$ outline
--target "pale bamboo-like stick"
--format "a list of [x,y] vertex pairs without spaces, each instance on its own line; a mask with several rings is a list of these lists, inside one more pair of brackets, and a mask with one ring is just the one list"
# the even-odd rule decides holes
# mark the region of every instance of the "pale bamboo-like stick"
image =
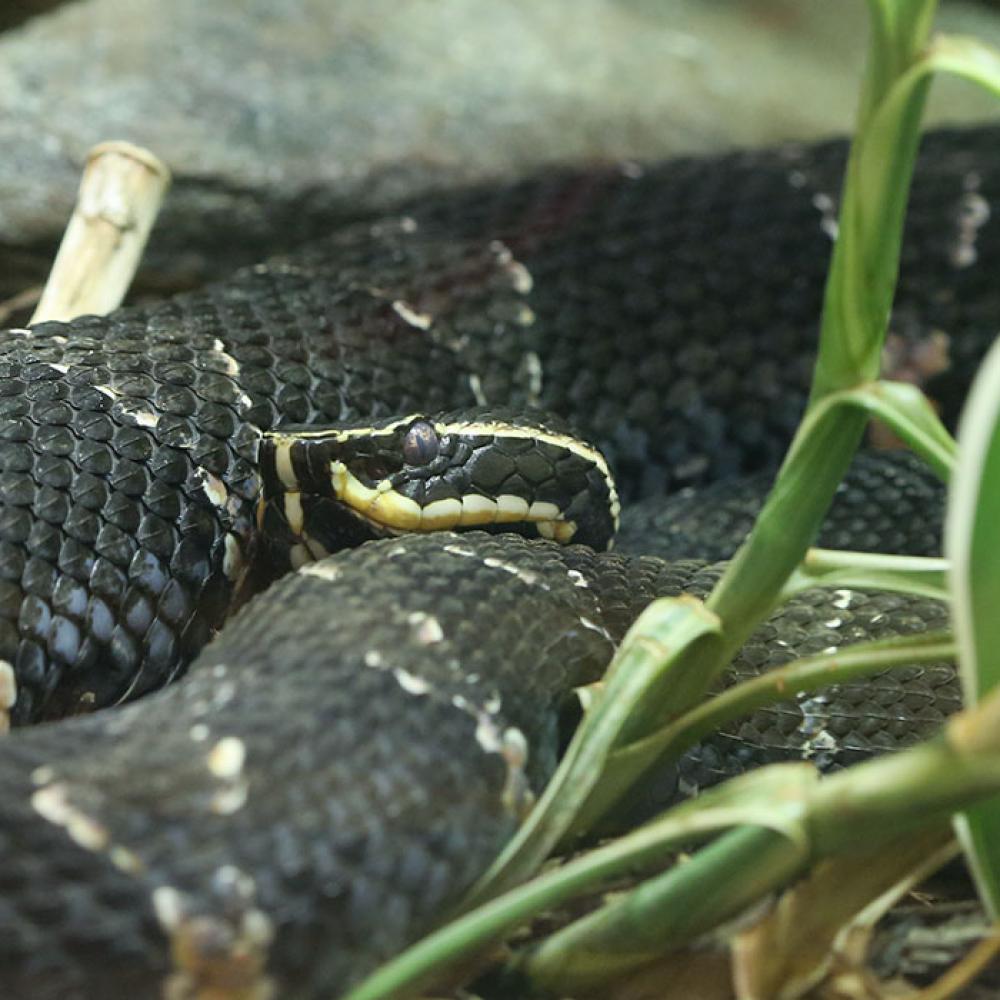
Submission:
[[122,141],[100,143],[90,151],[84,170],[75,207],[38,305],[31,319],[32,324],[48,320],[68,320],[83,314],[106,314],[120,304],[132,280],[170,180],[169,169],[149,150]]

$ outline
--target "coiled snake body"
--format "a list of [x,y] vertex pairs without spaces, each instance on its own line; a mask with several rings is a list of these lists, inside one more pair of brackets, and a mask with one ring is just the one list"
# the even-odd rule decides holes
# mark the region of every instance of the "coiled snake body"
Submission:
[[[845,147],[831,145],[544,177],[505,188],[443,194],[202,291],[143,308],[3,334],[0,360],[0,681],[13,725],[84,713],[149,693],[188,669],[183,681],[134,704],[10,734],[0,752],[0,989],[5,997],[330,996],[441,919],[509,835],[529,792],[550,774],[556,755],[555,708],[572,686],[599,676],[617,640],[651,596],[710,587],[710,568],[474,533],[385,539],[301,568],[240,611],[202,653],[207,640],[268,576],[258,524],[262,434],[288,426],[478,407],[540,405],[569,417],[607,452],[626,500],[774,465],[803,409]],[[994,277],[1000,249],[989,211],[1000,183],[996,130],[933,135],[918,170],[894,329],[897,369],[934,376],[931,389],[951,416],[1000,311]],[[833,765],[914,736],[957,704],[949,670],[916,670],[764,717],[690,755],[681,776],[689,787],[773,753],[811,752]],[[884,635],[943,622],[935,603],[844,593],[804,596],[763,627],[740,662],[746,670],[864,635]],[[913,506],[912,530],[890,544],[925,551],[941,498],[911,461],[859,468],[855,482],[878,480],[865,508]]]

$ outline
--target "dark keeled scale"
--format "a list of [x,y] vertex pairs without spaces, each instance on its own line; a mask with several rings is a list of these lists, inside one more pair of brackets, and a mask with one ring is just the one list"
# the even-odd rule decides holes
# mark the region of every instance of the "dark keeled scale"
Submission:
[[[398,248],[407,244],[398,226],[390,235],[348,239],[330,249],[338,264],[260,269],[245,273],[228,286],[142,310],[126,310],[107,320],[87,319],[5,335],[0,363],[0,468],[0,575],[0,656],[13,662],[19,689],[14,721],[58,715],[140,694],[176,673],[222,621],[244,569],[254,557],[254,509],[260,481],[255,468],[259,431],[280,424],[424,409],[434,412],[472,398],[463,353],[435,343],[394,309],[395,295],[337,277],[353,255],[374,280],[391,284]],[[492,250],[458,260],[413,241],[405,270],[412,284],[430,281],[437,268],[471,289],[441,320],[484,335],[492,329],[486,306],[508,294],[480,282],[483,270],[496,264]]]
[[[670,165],[560,174],[510,187],[428,197],[393,221],[350,228],[290,261],[247,271],[225,285],[148,307],[5,334],[0,355],[0,658],[12,663],[17,689],[14,723],[93,708],[152,689],[177,673],[220,623],[253,555],[254,464],[259,430],[289,423],[445,409],[474,402],[541,402],[575,419],[613,458],[626,498],[768,464],[777,458],[803,405],[844,147],[833,145]],[[942,331],[958,364],[937,384],[947,411],[954,412],[956,395],[1000,314],[996,269],[1000,227],[987,208],[997,195],[997,130],[932,136],[918,171],[894,331],[921,339]],[[933,368],[935,340],[919,364]]]
[[[198,659],[183,682],[128,707],[17,733],[0,759],[0,871],[0,983],[11,1000],[54,1000],[72,996],[156,996],[169,975],[177,990],[215,974],[261,991],[250,996],[330,997],[443,920],[513,831],[519,814],[555,764],[557,707],[571,687],[597,678],[629,623],[653,595],[708,592],[719,568],[594,553],[587,549],[470,533],[383,540],[320,562],[281,580],[242,611]],[[679,771],[684,790],[717,779],[720,770],[761,761],[780,733],[784,752],[800,742],[824,752],[823,764],[843,763],[859,752],[906,742],[957,705],[953,674],[928,666],[901,681],[897,674],[877,678],[875,711],[866,684],[844,685],[823,716],[816,700],[756,715],[742,743],[723,736],[689,755]],[[858,638],[887,636],[944,624],[941,606],[889,596],[813,594],[794,600],[753,638],[735,668],[740,675]],[[852,706],[853,729],[842,726],[843,706]]]
[[[105,318],[5,335],[0,353],[0,655],[15,665],[15,722],[95,706],[154,687],[179,670],[220,623],[252,557],[258,433],[280,424],[445,409],[471,402],[543,401],[565,411],[614,454],[628,496],[765,465],[778,455],[803,401],[843,147],[551,178],[500,191],[442,195],[389,222],[352,228],[287,263],[247,272],[225,287]],[[518,807],[552,767],[556,749],[554,706],[570,684],[596,676],[628,621],[652,593],[705,592],[716,573],[688,564],[626,563],[503,539],[466,536],[385,541],[280,582],[232,622],[181,683],[127,708],[13,734],[0,761],[0,993],[18,1000],[191,992],[216,978],[260,996],[330,996],[441,919],[512,829]],[[919,179],[898,329],[951,334],[953,355],[966,362],[995,331],[997,226],[981,208],[997,194],[996,131],[933,139]],[[929,667],[913,676],[880,679],[875,697],[861,684],[757,718],[689,757],[680,771],[684,788],[791,748],[832,765],[912,737],[956,704],[951,676]],[[942,624],[940,606],[851,593],[802,597],[750,643],[741,672],[848,641]]]
[[[946,492],[944,485],[921,459],[909,451],[859,451],[837,492],[815,544],[826,548],[923,556],[940,555]],[[684,488],[666,499],[648,498],[625,507],[615,546],[618,552],[655,555],[667,559],[700,558],[719,561],[731,557],[749,532],[774,480],[774,473],[768,471],[730,478],[705,486]]]

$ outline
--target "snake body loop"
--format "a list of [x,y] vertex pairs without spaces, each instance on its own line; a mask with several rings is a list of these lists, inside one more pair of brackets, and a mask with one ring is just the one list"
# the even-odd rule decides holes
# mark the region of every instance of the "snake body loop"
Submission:
[[[361,504],[343,531],[371,534],[374,493],[408,498],[423,511],[448,498],[397,483],[376,452],[332,455],[331,424],[379,429],[397,440],[405,465],[430,469],[454,427],[434,415],[468,407],[543,407],[570,419],[606,456],[625,501],[774,466],[805,402],[829,243],[826,219],[846,148],[832,144],[632,169],[557,173],[504,188],[442,194],[206,289],[147,307],[2,334],[0,359],[0,692],[12,725],[86,715],[12,733],[0,752],[0,983],[4,997],[320,997],[336,993],[443,918],[497,851],[556,762],[558,705],[571,687],[599,676],[618,639],[650,596],[709,589],[718,569],[476,532],[387,538],[307,564],[329,546],[319,511],[338,491]],[[1000,313],[998,223],[985,219],[968,253],[969,174],[988,205],[1000,192],[996,129],[932,136],[918,170],[892,336],[896,371],[928,381],[949,420]],[[772,712],[708,743],[683,763],[680,782],[689,789],[767,758],[804,751],[829,767],[906,741],[935,724],[958,703],[952,673],[944,666],[885,677]],[[898,634],[944,621],[936,603],[856,593],[803,595],[762,627],[736,665],[747,672],[863,636]],[[840,538],[858,511],[852,490],[877,484],[865,507],[925,545],[941,503],[917,469],[874,474],[864,461],[841,499]],[[234,615],[273,555],[300,566]],[[737,533],[746,512],[738,503],[726,508]],[[708,519],[709,548],[723,526]]]

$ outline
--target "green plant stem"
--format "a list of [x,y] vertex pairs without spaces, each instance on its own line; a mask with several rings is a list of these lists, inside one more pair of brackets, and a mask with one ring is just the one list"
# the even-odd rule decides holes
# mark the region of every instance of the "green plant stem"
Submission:
[[868,0],[870,31],[868,69],[862,85],[857,126],[859,130],[864,129],[892,83],[905,68],[913,53],[918,50],[929,36],[938,0]]
[[[662,875],[650,879],[628,894],[628,907],[605,906],[554,935],[526,955],[523,962],[515,964],[535,986],[559,996],[571,996],[581,987],[593,988],[642,965],[668,948],[677,948],[739,914],[775,886],[787,884],[802,867],[802,859],[778,832],[760,827],[740,827],[722,835],[699,852],[694,860],[677,864]],[[732,887],[724,892],[706,891],[706,885]]]
[[779,602],[781,590],[811,542],[858,444],[866,417],[857,409],[834,396],[813,407],[803,422],[777,480],[750,535],[731,562],[705,604],[724,624],[721,639],[699,645],[700,660],[690,668],[677,667],[677,683],[656,704],[643,704],[631,717],[621,733],[621,744],[635,742],[700,701],[756,627]]
[[578,830],[587,830],[599,815],[607,813],[608,801],[602,795],[603,789],[632,784],[656,762],[677,757],[700,740],[731,722],[765,706],[895,667],[954,661],[956,654],[955,642],[947,631],[936,631],[914,636],[898,637],[858,644],[796,661],[731,687],[697,706],[674,721],[637,742],[616,751],[611,757],[603,780],[584,812],[578,818]]
[[888,380],[878,380],[841,392],[841,398],[886,424],[905,443],[924,459],[942,482],[947,482],[954,467],[956,456],[956,443],[942,423],[924,393],[914,385]]
[[[877,379],[883,340],[898,270],[903,221],[919,136],[919,123],[930,77],[913,69],[927,40],[934,3],[910,1],[908,20],[899,7],[872,1],[876,24],[861,110],[861,125],[849,157],[841,205],[839,230],[826,287],[819,350],[808,408],[772,490],[748,538],[729,565],[705,605],[724,623],[721,639],[700,644],[689,666],[682,661],[676,669],[677,683],[658,704],[643,704],[622,732],[622,743],[636,741],[699,702],[758,624],[780,599],[780,593],[814,538],[863,434],[871,393],[864,389]],[[943,442],[931,432],[930,443],[940,450]],[[892,400],[878,403],[884,410]],[[588,814],[597,816],[588,802]]]
[[669,746],[676,754],[732,721],[745,716],[759,708],[803,694],[809,694],[834,684],[841,684],[891,668],[954,661],[957,647],[948,632],[941,630],[908,637],[896,637],[860,644],[798,660],[731,687],[693,709],[660,732],[648,738]]
[[[350,992],[344,1000],[399,1000],[439,978],[454,961],[490,944],[533,915],[593,889],[622,874],[642,872],[667,861],[672,850],[704,841],[722,830],[744,827],[763,828],[763,837],[736,829],[718,852],[695,854],[674,891],[675,868],[659,876],[658,909],[671,913],[672,894],[699,878],[701,895],[715,899],[714,914],[732,913],[751,899],[778,888],[817,858],[851,851],[860,836],[871,849],[909,831],[945,822],[948,814],[1000,789],[1000,692],[993,692],[975,708],[951,719],[940,738],[821,780],[808,764],[773,765],[735,779],[677,807],[639,830],[536,878],[451,922],[392,960]],[[782,848],[762,878],[749,866],[733,878],[728,852],[741,853],[750,841],[772,853],[768,833]],[[601,910],[601,921],[616,920],[629,895]],[[574,930],[576,923],[555,936],[564,942]],[[708,927],[708,911],[703,911],[699,926]]]
[[801,564],[789,578],[781,594],[783,601],[798,593],[818,586],[870,590],[887,590],[923,596],[948,602],[949,592],[946,578],[948,563],[946,559],[911,556],[899,556],[813,548],[808,550]]
[[604,771],[611,751],[620,741],[621,731],[638,705],[655,697],[661,687],[674,681],[676,664],[691,645],[718,632],[720,622],[691,596],[658,599],[648,606],[629,631],[607,672],[601,689],[545,792],[514,838],[466,898],[465,906],[473,906],[531,875],[566,834],[588,795],[593,791]]
[[1000,787],[1000,696],[994,695],[982,704],[982,710],[953,717],[941,737],[893,755],[884,756],[795,792],[804,796],[798,816],[787,810],[796,834],[777,825],[738,828],[724,835],[685,864],[671,868],[555,934],[527,954],[522,963],[531,981],[562,993],[586,985],[591,987],[647,963],[655,954],[679,946],[738,914],[755,900],[785,884],[815,861],[856,852],[860,842],[866,852],[919,830],[946,828],[949,815],[970,799],[979,802]]
[[465,955],[498,939],[514,927],[538,913],[623,873],[642,869],[668,856],[670,851],[684,842],[697,842],[712,834],[718,826],[688,822],[694,811],[694,803],[686,803],[674,811],[672,824],[668,830],[646,828],[589,853],[578,860],[546,873],[469,912],[419,942],[385,965],[348,994],[343,1000],[386,1000],[403,996],[410,996],[439,977],[455,955]]
[[[992,348],[977,375],[962,418],[961,431],[962,452],[950,496],[946,528],[946,548],[952,561],[951,583],[955,597],[954,625],[960,645],[960,662],[963,685],[968,700],[974,702],[1000,686],[1000,617],[1000,524],[996,515],[1000,507],[1000,340]],[[1000,799],[994,798],[956,818],[956,829],[970,862],[981,898],[994,919],[1000,914]]]

